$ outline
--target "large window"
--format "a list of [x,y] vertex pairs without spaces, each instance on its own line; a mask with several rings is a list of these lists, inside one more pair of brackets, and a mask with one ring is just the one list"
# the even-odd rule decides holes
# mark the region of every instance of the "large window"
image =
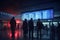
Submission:
[[49,9],[51,10],[46,10],[36,11],[30,12],[26,12],[22,14],[22,20],[26,19],[29,20],[32,18],[34,19],[32,20],[43,19],[49,19],[53,18],[53,9]]

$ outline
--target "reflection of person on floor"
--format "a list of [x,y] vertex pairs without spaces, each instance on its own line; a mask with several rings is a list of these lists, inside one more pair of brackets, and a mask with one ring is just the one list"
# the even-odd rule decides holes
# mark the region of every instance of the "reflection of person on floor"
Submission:
[[16,26],[16,22],[14,16],[10,21],[11,28],[12,36],[12,40],[14,40],[14,35]]

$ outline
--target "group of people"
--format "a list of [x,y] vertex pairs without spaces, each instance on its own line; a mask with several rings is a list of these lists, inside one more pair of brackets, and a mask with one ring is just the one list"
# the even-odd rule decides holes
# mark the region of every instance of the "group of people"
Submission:
[[[30,32],[32,32],[31,35],[32,35],[32,40],[33,40],[34,23],[32,17],[28,22],[27,19],[26,19],[23,21],[23,25],[22,26],[23,27],[24,38],[27,38],[26,35],[28,32],[29,31],[29,39],[30,39]],[[36,24],[38,27],[37,27],[37,31],[40,31],[40,37],[41,37],[41,30],[43,26],[42,22],[40,21],[40,19],[38,19],[37,24]],[[37,37],[38,38],[38,36]],[[37,33],[38,33],[38,32]],[[38,35],[38,34],[37,34]],[[40,39],[41,39],[41,38]]]
[[[38,19],[36,24],[36,29],[37,29],[37,39],[39,39],[39,36],[38,36],[40,32],[40,40],[42,40],[42,34],[41,33],[42,30],[41,29],[45,29],[47,31],[47,34],[48,34],[48,31],[50,31],[50,38],[51,40],[55,40],[55,39],[60,40],[60,23],[58,22],[58,26],[57,27],[53,24],[53,21],[51,25],[49,25],[50,26],[50,28],[47,27],[47,25],[44,27],[44,25],[42,24],[42,22],[40,21],[40,19]],[[27,21],[27,19],[26,19],[23,21],[23,25],[22,26],[23,26],[23,34],[24,34],[24,37],[26,40],[27,36],[26,35],[28,33],[29,30],[29,39],[30,39],[30,32],[32,32],[31,35],[32,35],[32,40],[33,40],[33,30],[34,30],[34,22],[32,18],[30,20]],[[46,28],[46,29],[45,28]]]
[[[26,35],[28,32],[29,30],[29,40],[30,40],[30,32],[32,32],[31,36],[32,34],[32,40],[33,40],[33,36],[34,24],[32,17],[28,22],[26,18],[23,22],[22,28],[23,30],[23,35],[25,40],[27,39],[27,35]],[[57,39],[60,40],[60,24],[59,22],[57,27],[56,28],[52,22],[52,25],[50,27],[51,33],[50,31],[51,37],[50,38],[51,40],[55,40],[55,32],[57,35]],[[37,21],[36,27],[37,29],[37,40],[39,37],[38,36],[40,31],[40,40],[41,40],[42,34],[41,33],[41,29],[43,29],[43,25],[44,26],[40,20],[39,18]],[[12,40],[14,40],[14,35],[16,26],[16,22],[14,17],[13,17],[10,22],[11,26],[12,36]],[[47,25],[46,24],[46,26],[47,26]]]

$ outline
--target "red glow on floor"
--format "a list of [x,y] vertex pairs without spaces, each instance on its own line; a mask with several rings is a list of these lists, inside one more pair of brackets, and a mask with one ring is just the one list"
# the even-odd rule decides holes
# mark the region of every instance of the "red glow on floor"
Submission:
[[11,31],[8,31],[8,35],[10,39],[12,36],[12,35]]
[[12,33],[9,34],[10,38],[12,37]]
[[[15,34],[15,39],[17,39],[23,37],[23,30],[21,29],[22,25],[22,20],[18,19],[16,21],[16,27],[15,32],[14,36]],[[6,29],[7,30],[3,31],[4,36],[3,34],[4,38],[6,36],[10,39],[12,39],[12,35],[10,27],[10,21],[5,21],[4,24],[5,27],[6,25]],[[5,32],[6,32],[6,33],[5,34]]]
[[[15,35],[15,39],[22,37],[22,30],[15,30],[15,34],[13,35]],[[12,34],[10,30],[7,30],[8,36],[11,40],[12,37]]]
[[19,32],[17,31],[15,31],[15,38],[18,38]]
[[22,30],[18,31],[20,30],[16,30],[15,33],[15,38],[23,37],[22,36]]

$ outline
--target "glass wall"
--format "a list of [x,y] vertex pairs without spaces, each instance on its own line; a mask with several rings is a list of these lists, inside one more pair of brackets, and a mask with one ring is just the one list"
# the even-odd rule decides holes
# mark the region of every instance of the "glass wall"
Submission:
[[53,10],[51,9],[49,10],[43,10],[39,11],[27,12],[23,13],[21,18],[22,18],[23,21],[25,19],[30,20],[32,18],[34,19],[32,20],[43,19],[49,19],[53,18]]

